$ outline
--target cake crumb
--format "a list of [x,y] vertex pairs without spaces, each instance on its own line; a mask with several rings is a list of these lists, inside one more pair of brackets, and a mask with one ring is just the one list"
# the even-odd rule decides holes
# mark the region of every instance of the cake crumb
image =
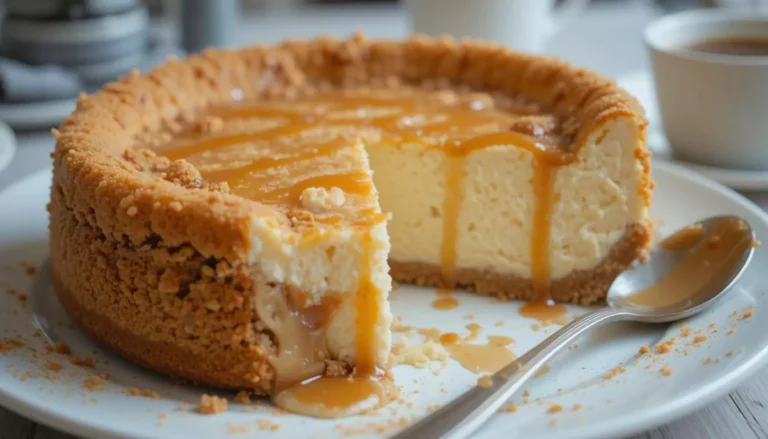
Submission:
[[4,340],[0,339],[0,353],[4,352],[8,352],[20,347],[24,346],[24,342],[18,338],[11,338]]
[[409,365],[418,368],[425,368],[433,361],[447,361],[449,355],[445,347],[435,341],[429,340],[423,343],[411,343],[405,338],[400,338],[393,344],[391,354],[392,365]]
[[660,369],[660,373],[665,376],[670,376],[673,374],[673,370],[671,368],[667,367],[664,367]]
[[505,325],[505,322],[503,321],[497,321],[494,326],[496,327],[500,327]]
[[563,411],[563,409],[562,405],[558,404],[551,404],[547,411],[548,414],[554,414]]
[[612,369],[607,373],[605,374],[603,378],[607,380],[615,377],[620,374],[622,374],[626,372],[626,368],[620,365]]
[[671,352],[676,339],[672,338],[668,340],[663,342],[658,345],[657,345],[655,350],[656,354],[665,354]]
[[156,392],[148,389],[144,389],[132,387],[127,390],[127,393],[131,396],[144,397],[152,399],[159,399],[159,394]]
[[487,389],[492,388],[494,382],[492,377],[491,376],[486,374],[477,379],[477,385],[482,388],[486,388]]
[[303,208],[313,212],[318,213],[340,207],[346,202],[345,195],[342,189],[335,187],[328,189],[321,187],[309,187],[302,192],[300,196],[300,201]]
[[500,411],[504,413],[513,413],[517,412],[518,408],[518,407],[516,404],[512,403],[502,408]]
[[746,311],[741,315],[741,319],[743,320],[751,318],[753,316],[753,312],[751,311]]
[[[228,401],[224,398],[218,397],[214,395],[203,394],[197,407],[196,411],[201,414],[209,415],[221,413],[226,411],[228,406]],[[261,419],[259,422],[261,427]]]
[[584,407],[581,404],[577,403],[576,403],[572,406],[571,410],[574,412],[576,412],[582,409]]
[[70,360],[71,364],[82,367],[89,368],[95,368],[95,363],[93,358],[87,357],[80,357],[76,355],[72,355]]
[[239,404],[251,404],[250,393],[246,391],[242,390],[236,394],[236,395],[234,399],[235,402]]
[[342,361],[325,359],[325,366],[324,375],[330,377],[334,377],[345,376],[349,375],[351,371],[349,365],[348,365]]
[[699,335],[695,337],[692,342],[694,344],[700,344],[707,340],[709,338],[705,335]]
[[647,345],[643,345],[639,348],[638,353],[641,355],[648,354],[650,351],[649,347]]
[[726,354],[726,357],[729,357],[734,355],[734,351],[733,350],[729,350]]
[[64,368],[61,364],[53,361],[46,361],[45,366],[48,369],[52,371],[59,371]]
[[686,325],[687,326],[682,327],[680,333],[682,337],[686,337],[690,336],[692,332],[692,328],[691,327]]
[[25,274],[30,277],[35,275],[36,271],[36,266],[30,262],[24,261],[23,260],[19,263],[22,268]]
[[439,339],[442,333],[438,328],[420,328],[416,331],[428,341],[439,342]]
[[525,390],[522,395],[523,397],[528,398],[530,395],[529,391],[527,390]]
[[[266,420],[260,419],[262,420],[257,420],[257,424],[260,430],[267,431],[278,431],[280,427],[280,425]],[[226,411],[226,404],[224,408]]]
[[227,424],[227,432],[230,434],[245,434],[249,432],[249,429],[247,425],[241,425]]
[[95,375],[89,377],[84,380],[83,384],[87,391],[96,391],[102,389],[105,379],[101,376]]
[[54,351],[59,354],[65,355],[69,355],[71,354],[71,350],[67,344],[64,342],[60,341],[55,343],[54,347]]

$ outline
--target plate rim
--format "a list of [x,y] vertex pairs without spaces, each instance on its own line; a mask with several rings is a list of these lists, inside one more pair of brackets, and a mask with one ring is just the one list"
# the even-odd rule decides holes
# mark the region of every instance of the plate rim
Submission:
[[[576,426],[568,432],[569,437],[574,439],[624,436],[648,430],[674,420],[701,409],[715,401],[742,384],[768,363],[768,343],[766,343],[747,360],[738,367],[731,369],[719,378],[695,390],[684,397],[670,400],[664,404],[614,416],[605,422],[595,425]],[[11,411],[41,424],[83,437],[116,438],[122,439],[137,437],[106,426],[81,423],[63,415],[48,405],[32,403],[0,388],[0,405]],[[726,197],[741,205],[761,220],[764,225],[768,228],[768,214],[743,195],[707,177],[678,164],[664,161],[654,161],[651,168],[677,178],[682,178]],[[15,190],[35,179],[39,179],[50,175],[53,169],[49,167],[20,179],[0,190],[0,196]],[[552,431],[537,437],[541,439],[550,439],[560,437],[563,431]],[[144,437],[163,437],[161,434]],[[479,436],[484,437],[480,429]]]
[[6,169],[12,162],[17,149],[17,140],[14,132],[10,126],[3,121],[0,121],[0,172]]

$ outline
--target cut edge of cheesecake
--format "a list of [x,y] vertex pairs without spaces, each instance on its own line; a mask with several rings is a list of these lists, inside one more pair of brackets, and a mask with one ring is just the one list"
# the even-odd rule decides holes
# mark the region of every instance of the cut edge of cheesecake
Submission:
[[[275,341],[247,290],[263,279],[267,288],[277,288],[281,278],[288,286],[298,282],[274,274],[261,277],[265,254],[256,249],[276,233],[291,233],[291,218],[280,210],[232,195],[208,190],[199,178],[183,179],[196,171],[185,161],[163,163],[163,168],[142,169],[125,155],[141,133],[153,132],[203,109],[235,100],[288,96],[316,82],[350,85],[385,85],[394,78],[408,82],[442,77],[451,82],[518,93],[572,116],[568,134],[572,151],[579,151],[590,136],[612,120],[623,119],[636,128],[640,140],[631,148],[643,172],[636,191],[647,208],[651,199],[650,161],[644,140],[646,123],[637,101],[607,79],[561,62],[517,53],[482,42],[414,37],[404,41],[369,41],[358,35],[348,40],[321,39],[247,48],[240,51],[215,50],[192,56],[183,63],[173,61],[144,76],[134,73],[106,86],[99,94],[79,98],[76,111],[57,130],[52,195],[52,257],[61,261],[54,265],[63,294],[76,300],[61,299],[71,314],[89,331],[129,357],[170,374],[218,386],[249,389],[267,393],[274,390],[275,375],[267,358],[275,355]],[[194,303],[198,308],[184,315],[166,315],[171,329],[151,328],[159,333],[146,332],[136,321],[128,322],[127,335],[140,335],[132,341],[108,335],[106,326],[89,322],[100,301],[90,296],[85,277],[75,282],[69,279],[82,263],[101,269],[105,284],[128,303],[136,300],[137,292],[121,284],[134,265],[145,268],[165,257],[171,262],[165,270],[178,271],[193,282],[206,280],[217,286],[230,309],[223,312],[203,294],[184,290],[185,279],[165,279],[163,270],[130,285],[139,291],[168,288],[151,306],[172,312],[173,296]],[[382,221],[365,233],[346,237],[356,259],[373,261],[375,284],[384,303],[389,289],[385,263],[389,245]],[[204,359],[216,347],[193,338],[195,329],[187,316],[199,313],[214,319],[225,346],[240,346],[241,358],[228,354],[224,365],[214,365]],[[140,248],[142,260],[125,263],[129,268],[114,267],[105,249],[73,259],[68,245],[85,245],[89,238],[118,255]],[[433,285],[434,269],[409,265],[393,263],[395,276]],[[356,363],[355,332],[343,330],[331,337],[346,364]],[[142,342],[163,340],[187,346],[190,357],[172,356],[162,359]],[[630,226],[626,243],[637,252],[648,246],[650,233],[647,223]],[[494,282],[486,274],[467,271],[458,281],[483,293],[483,282]],[[389,342],[380,342],[376,355],[376,366],[386,367]],[[361,251],[363,237],[376,235],[374,256]],[[288,270],[292,259],[276,260],[273,271]],[[228,324],[223,318],[233,318],[240,326]],[[388,326],[388,317],[381,314],[380,323]],[[200,363],[190,367],[191,358]]]

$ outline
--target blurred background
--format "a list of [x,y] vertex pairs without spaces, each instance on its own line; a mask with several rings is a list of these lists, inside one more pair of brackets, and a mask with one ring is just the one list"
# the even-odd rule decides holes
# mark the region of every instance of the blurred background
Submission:
[[[72,108],[73,100],[80,91],[91,92],[134,67],[145,71],[171,55],[182,56],[208,46],[239,46],[254,43],[276,42],[287,37],[312,37],[322,33],[343,37],[360,29],[371,37],[402,37],[411,30],[409,9],[404,1],[390,0],[1,0],[0,49],[0,118],[18,130],[54,127]],[[754,7],[765,4],[764,0],[582,0],[585,8],[536,51],[551,54],[615,77],[644,68],[646,62],[641,36],[644,25],[659,15],[684,9],[722,7]],[[481,8],[484,1],[468,2]]]
[[135,67],[145,72],[172,55],[182,57],[210,46],[240,46],[258,43],[274,43],[286,38],[311,38],[323,33],[343,38],[361,30],[371,38],[401,38],[414,31],[491,39],[516,49],[553,55],[619,80],[651,109],[654,99],[648,73],[648,59],[642,36],[644,26],[656,17],[681,10],[701,8],[766,8],[768,0],[229,0],[0,0],[0,171],[13,161],[13,166],[0,174],[0,187],[46,164],[53,143],[48,133],[70,113],[80,92],[90,93]]

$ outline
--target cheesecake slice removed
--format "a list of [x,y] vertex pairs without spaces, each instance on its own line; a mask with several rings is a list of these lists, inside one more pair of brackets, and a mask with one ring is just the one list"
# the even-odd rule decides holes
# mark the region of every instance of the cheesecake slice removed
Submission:
[[369,41],[360,35],[348,40],[319,39],[227,51],[211,51],[163,66],[146,75],[132,74],[79,101],[75,113],[63,123],[57,134],[50,208],[51,256],[57,294],[67,311],[87,332],[124,356],[166,374],[198,383],[268,395],[285,409],[330,418],[362,411],[384,404],[388,396],[391,316],[387,299],[392,280],[444,288],[463,287],[481,294],[531,301],[522,311],[526,316],[559,313],[557,302],[591,304],[603,299],[612,280],[647,250],[652,239],[648,215],[652,185],[642,109],[632,97],[601,76],[554,60],[514,53],[493,45],[416,37],[401,41]]
[[[139,137],[135,146],[123,151],[120,158],[140,173],[163,180],[148,198],[127,181],[122,190],[136,195],[124,195],[117,214],[135,220],[146,210],[147,221],[176,222],[175,227],[193,229],[212,246],[239,246],[225,251],[240,252],[241,266],[210,256],[196,259],[190,246],[146,242],[130,250],[124,249],[109,255],[81,247],[94,238],[100,247],[113,240],[97,234],[94,226],[61,207],[65,198],[78,196],[55,190],[52,205],[52,248],[57,284],[56,291],[67,309],[87,330],[124,355],[162,371],[198,382],[268,394],[283,408],[317,417],[337,417],[375,408],[388,401],[392,388],[386,375],[389,356],[391,315],[387,298],[391,285],[387,262],[389,244],[386,227],[389,215],[382,213],[361,139],[346,131],[277,127],[267,119],[247,116],[241,109],[223,108],[194,118],[172,135],[166,130]],[[120,175],[103,176],[95,162],[72,150],[66,163],[99,186],[99,181],[119,181]],[[203,206],[162,192],[165,185],[180,185],[202,197]],[[157,289],[146,302],[128,299],[144,293],[147,271],[159,274]],[[241,242],[221,242],[215,238],[223,226],[242,231]],[[59,134],[61,145],[78,137]],[[80,250],[73,258],[63,256],[73,247]],[[171,213],[157,204],[168,202]],[[231,202],[236,196],[240,205],[236,210]],[[146,338],[144,343],[133,342],[138,337]],[[123,269],[110,270],[111,263]]]
[[[389,215],[382,213],[368,164],[368,157],[356,128],[340,126],[332,128],[320,127],[300,115],[294,116],[283,102],[276,101],[257,106],[235,105],[213,108],[166,141],[167,136],[149,135],[150,148],[168,160],[185,160],[199,172],[203,182],[273,210],[275,214],[252,218],[249,259],[258,265],[254,310],[265,327],[275,337],[276,352],[267,357],[276,374],[272,394],[279,405],[290,410],[321,417],[337,417],[352,411],[369,410],[385,402],[390,389],[380,379],[389,357],[391,316],[387,299],[391,286],[387,258],[390,249],[386,226]],[[336,404],[326,398],[328,393],[361,396],[359,401],[342,396]]]

